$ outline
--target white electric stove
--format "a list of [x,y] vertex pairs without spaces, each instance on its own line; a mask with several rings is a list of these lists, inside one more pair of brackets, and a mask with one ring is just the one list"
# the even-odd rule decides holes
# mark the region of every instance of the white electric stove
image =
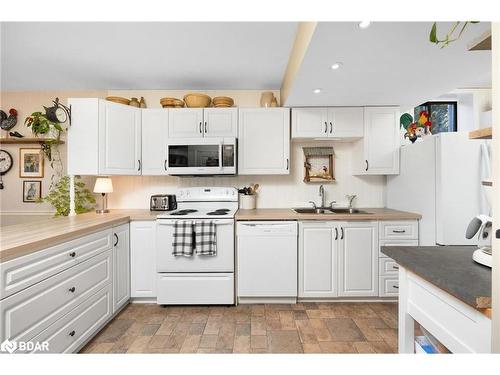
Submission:
[[[234,217],[238,207],[238,196],[237,189],[224,187],[207,188],[181,188],[177,193],[177,210],[157,215],[157,234],[156,238],[157,258],[157,303],[164,305],[214,305],[218,304],[233,305],[235,300],[234,275]],[[180,221],[200,222],[213,221],[216,227],[216,242],[217,252],[216,256],[199,256],[195,254],[191,257],[177,256],[172,255],[172,243],[174,224]]]

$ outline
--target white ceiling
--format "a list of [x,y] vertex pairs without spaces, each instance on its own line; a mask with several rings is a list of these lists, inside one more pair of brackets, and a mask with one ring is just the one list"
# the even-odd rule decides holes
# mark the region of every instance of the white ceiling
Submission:
[[[491,87],[491,51],[468,52],[466,47],[469,42],[491,27],[487,22],[470,25],[460,40],[443,49],[427,41],[432,22],[374,22],[369,28],[361,30],[356,23],[338,22],[328,22],[318,24],[286,103],[287,106],[346,106],[369,105],[414,105],[439,96],[456,88]],[[438,23],[438,34],[443,35],[450,27],[451,23]],[[330,69],[331,64],[341,61],[344,67],[335,71]],[[318,95],[313,93],[314,88],[321,88],[322,92]]]
[[297,23],[262,22],[250,23],[226,23],[222,22],[206,23],[105,23],[2,23],[1,70],[2,90],[52,90],[119,89],[279,89],[282,81],[297,28]]

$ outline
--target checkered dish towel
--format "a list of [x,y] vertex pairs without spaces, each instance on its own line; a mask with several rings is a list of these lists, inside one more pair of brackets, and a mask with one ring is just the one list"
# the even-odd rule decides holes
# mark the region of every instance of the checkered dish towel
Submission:
[[173,248],[172,253],[175,256],[184,256],[189,257],[193,256],[194,244],[193,238],[194,236],[194,226],[192,221],[176,221],[174,224],[174,229],[172,247]]
[[216,256],[216,224],[212,221],[206,221],[202,222],[196,222],[194,226],[195,226],[195,247],[197,255],[212,256]]

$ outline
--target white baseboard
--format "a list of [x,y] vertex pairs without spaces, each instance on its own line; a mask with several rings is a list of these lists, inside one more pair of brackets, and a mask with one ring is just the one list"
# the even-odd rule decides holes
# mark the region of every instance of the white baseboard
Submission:
[[145,304],[157,304],[157,300],[155,296],[154,298],[148,297],[133,297],[130,299],[130,303]]
[[297,299],[294,297],[238,297],[238,303],[241,304],[293,304],[297,303]]

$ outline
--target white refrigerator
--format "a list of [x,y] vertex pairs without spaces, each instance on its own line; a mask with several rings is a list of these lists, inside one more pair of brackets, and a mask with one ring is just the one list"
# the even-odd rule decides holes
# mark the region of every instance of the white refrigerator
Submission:
[[478,243],[476,238],[469,240],[465,238],[466,229],[471,219],[479,214],[489,214],[489,207],[481,181],[487,178],[485,148],[480,145],[485,141],[470,140],[465,132],[443,133],[426,137],[420,142],[413,144],[402,146],[400,154],[400,175],[387,177],[387,207],[390,208],[418,213],[422,215],[419,227],[419,244],[423,246],[444,245],[474,245]]

